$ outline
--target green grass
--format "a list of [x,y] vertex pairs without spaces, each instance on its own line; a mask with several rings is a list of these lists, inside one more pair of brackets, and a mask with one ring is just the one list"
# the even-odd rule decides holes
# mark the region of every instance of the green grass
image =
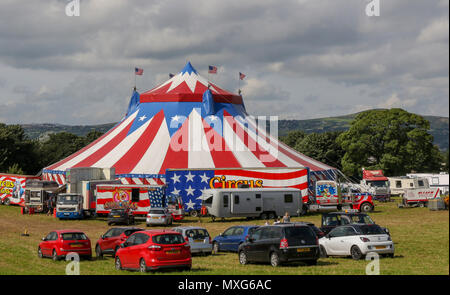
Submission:
[[[390,229],[396,249],[395,258],[381,258],[380,263],[380,274],[385,275],[449,275],[449,211],[431,211],[426,208],[410,208],[400,209],[396,207],[396,202],[376,204],[376,211],[370,214],[377,223]],[[12,207],[0,206],[0,275],[38,275],[42,274],[57,275],[64,275],[67,263],[63,261],[54,262],[50,259],[38,259],[37,254],[37,247],[42,237],[52,230],[59,229],[78,229],[86,232],[94,245],[99,236],[105,232],[108,227],[104,219],[75,221],[61,221],[52,217],[43,215],[20,215],[20,207]],[[236,253],[220,253],[216,255],[203,257],[193,256],[193,266],[191,271],[169,271],[150,273],[157,275],[214,275],[351,275],[364,275],[368,262],[364,260],[355,261],[350,258],[333,258],[319,259],[318,266],[307,266],[301,263],[288,265],[274,268],[269,265],[260,264],[240,265]],[[114,261],[111,255],[102,260],[81,261],[80,268],[81,275],[131,275],[141,275],[136,272],[114,270]],[[230,226],[240,224],[264,224],[261,220],[248,221],[243,219],[232,219],[221,222],[213,222],[208,218],[189,218],[176,225],[201,225],[208,229],[212,236],[216,236]],[[320,213],[301,217],[292,218],[293,221],[310,221],[320,226]],[[21,236],[25,229],[29,230],[30,237]],[[145,228],[145,222],[137,225]]]

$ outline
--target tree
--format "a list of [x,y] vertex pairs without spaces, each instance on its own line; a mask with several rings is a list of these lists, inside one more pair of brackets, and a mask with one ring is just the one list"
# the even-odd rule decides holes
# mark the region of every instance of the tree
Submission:
[[37,151],[37,142],[27,138],[23,129],[20,125],[8,125],[0,123],[0,172],[13,171],[21,171],[28,174],[36,174],[39,170],[39,163]]
[[343,173],[356,177],[362,175],[361,168],[372,169],[382,169],[387,176],[397,175],[403,175],[412,171],[423,172],[439,172],[441,159],[438,147],[433,145],[433,136],[428,133],[430,126],[429,122],[421,116],[407,112],[401,109],[396,108],[388,110],[371,110],[358,114],[352,122],[349,130],[341,134],[337,139],[345,153],[341,161]]
[[343,132],[333,131],[334,132],[316,133],[312,133],[307,135],[297,142],[295,146],[296,150],[310,157],[329,165],[334,167],[339,166],[342,158],[344,154],[344,152],[340,146],[336,141],[336,138]]
[[285,136],[280,138],[280,140],[289,146],[293,148],[296,146],[297,142],[301,141],[306,135],[307,134],[303,131],[299,130],[294,130],[296,131],[291,131]]

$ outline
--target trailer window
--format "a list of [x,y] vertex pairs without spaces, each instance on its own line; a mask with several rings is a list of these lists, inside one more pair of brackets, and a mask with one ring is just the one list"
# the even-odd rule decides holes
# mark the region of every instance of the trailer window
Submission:
[[436,185],[440,184],[439,183],[439,178],[437,177],[433,177],[432,179],[432,183]]
[[260,199],[261,198],[261,194],[256,194],[255,197],[256,199]]
[[239,204],[239,196],[238,195],[234,195],[234,204]]
[[401,188],[402,187],[401,182],[402,181],[396,181],[396,188]]
[[228,195],[224,195],[223,198],[223,205],[224,207],[228,207]]
[[293,201],[293,195],[291,194],[285,194],[284,197],[284,202],[287,203],[292,203]]
[[133,190],[132,188],[132,194],[131,201],[134,202],[138,202],[139,200],[139,195],[140,193],[138,188],[134,188]]
[[424,185],[424,181],[422,180],[420,180],[418,181],[419,187],[423,187]]

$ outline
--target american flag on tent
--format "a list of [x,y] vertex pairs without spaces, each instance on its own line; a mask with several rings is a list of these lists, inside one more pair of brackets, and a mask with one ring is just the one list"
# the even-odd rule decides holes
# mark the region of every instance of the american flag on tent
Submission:
[[163,200],[163,191],[158,189],[151,189],[148,191],[149,197],[150,207],[155,208],[160,208],[164,207]]
[[213,74],[217,74],[217,67],[215,66],[211,66],[211,64],[208,68],[208,73]]
[[135,75],[143,75],[143,71],[145,71],[141,68],[137,68],[136,66],[135,71]]

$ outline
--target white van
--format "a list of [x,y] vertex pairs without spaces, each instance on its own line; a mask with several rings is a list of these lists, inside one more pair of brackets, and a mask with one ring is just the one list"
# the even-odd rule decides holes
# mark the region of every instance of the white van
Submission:
[[214,218],[241,217],[258,217],[262,219],[273,219],[284,215],[287,211],[290,216],[298,216],[302,209],[302,196],[300,190],[292,188],[245,188],[241,189],[208,189],[204,191],[201,197],[203,204],[207,209],[208,213]]

